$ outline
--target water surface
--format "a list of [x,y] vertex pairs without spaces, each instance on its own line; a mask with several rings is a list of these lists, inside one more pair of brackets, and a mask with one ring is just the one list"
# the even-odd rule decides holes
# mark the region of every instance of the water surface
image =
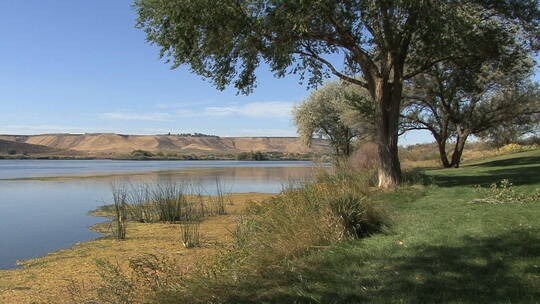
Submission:
[[[106,219],[88,216],[88,211],[102,205],[111,203],[111,183],[125,182],[132,183],[144,182],[151,183],[194,181],[204,186],[209,194],[214,194],[216,178],[220,179],[228,192],[255,192],[278,193],[288,181],[310,178],[314,170],[312,162],[249,162],[227,161],[122,161],[100,160],[0,160],[0,219],[0,269],[8,269],[16,267],[16,261],[42,256],[50,252],[69,247],[78,242],[94,239],[101,235],[87,228]],[[87,178],[72,178],[64,180],[12,180],[23,178],[46,177],[65,177],[87,176]],[[109,176],[121,173],[121,176]]]

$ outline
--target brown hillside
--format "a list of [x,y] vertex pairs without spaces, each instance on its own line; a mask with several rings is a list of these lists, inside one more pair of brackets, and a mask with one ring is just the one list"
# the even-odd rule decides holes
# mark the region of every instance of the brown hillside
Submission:
[[168,135],[130,135],[108,134],[45,134],[29,136],[0,135],[0,139],[20,143],[43,146],[58,150],[72,150],[96,154],[105,153],[129,153],[134,150],[145,150],[155,152],[247,152],[251,151],[297,153],[320,152],[327,152],[329,148],[327,142],[323,140],[314,140],[311,148],[306,147],[298,138],[292,137],[199,137]]
[[51,153],[59,151],[57,150],[46,146],[29,144],[22,142],[13,141],[0,139],[0,154],[8,154],[11,152],[18,154],[30,154],[47,153]]

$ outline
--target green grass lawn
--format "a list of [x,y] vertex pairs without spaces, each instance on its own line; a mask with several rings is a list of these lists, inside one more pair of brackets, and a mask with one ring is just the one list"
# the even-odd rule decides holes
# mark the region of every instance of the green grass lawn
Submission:
[[379,194],[378,198],[386,202],[393,217],[394,224],[390,232],[316,251],[253,281],[242,288],[244,292],[229,301],[233,303],[267,302],[272,303],[355,303],[359,302],[382,303],[540,303],[540,202],[521,204],[493,204],[471,203],[473,199],[481,197],[481,193],[475,189],[473,185],[487,185],[508,178],[516,185],[516,190],[526,193],[540,188],[540,150],[502,156],[481,162],[468,164],[459,169],[432,170],[425,173],[433,178],[434,184],[423,187],[404,188],[394,193]]

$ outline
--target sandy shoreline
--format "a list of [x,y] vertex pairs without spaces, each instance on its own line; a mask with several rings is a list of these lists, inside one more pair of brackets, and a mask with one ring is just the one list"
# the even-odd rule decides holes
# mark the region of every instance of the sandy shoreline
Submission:
[[[97,273],[96,260],[101,258],[126,268],[130,258],[151,254],[172,261],[186,269],[194,265],[198,261],[216,252],[216,244],[227,242],[231,240],[230,232],[236,224],[238,218],[247,205],[249,201],[259,201],[277,195],[275,194],[249,193],[236,193],[232,195],[232,205],[227,207],[227,215],[207,217],[203,220],[200,227],[205,243],[202,248],[185,249],[179,239],[179,225],[163,223],[147,223],[129,222],[127,230],[127,240],[119,240],[106,236],[86,242],[77,243],[73,247],[59,250],[42,257],[18,262],[23,268],[8,270],[0,270],[0,303],[74,303],[74,297],[94,298],[101,279]],[[106,222],[95,225],[90,228],[103,233],[109,231],[110,222]],[[94,213],[95,217],[107,215],[102,213]]]

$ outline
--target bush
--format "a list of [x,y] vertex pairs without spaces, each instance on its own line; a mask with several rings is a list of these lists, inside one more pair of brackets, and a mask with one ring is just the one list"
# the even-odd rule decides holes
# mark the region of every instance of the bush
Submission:
[[348,163],[351,169],[358,170],[367,170],[374,169],[378,167],[378,146],[374,143],[364,143],[357,148],[349,158]]
[[376,208],[371,205],[373,204],[367,197],[363,196],[353,195],[349,193],[343,193],[333,199],[330,199],[329,203],[333,213],[335,215],[339,218],[343,228],[349,237],[358,238],[364,237],[383,230],[383,229],[388,223],[386,215]]
[[513,144],[508,144],[500,148],[499,148],[498,152],[501,153],[513,153],[529,151],[535,150],[540,148],[538,145],[523,145],[512,143]]
[[237,160],[249,160],[260,161],[267,160],[270,158],[269,157],[268,153],[261,152],[259,151],[255,152],[251,151],[252,152],[242,152],[238,154],[237,155]]
[[153,157],[154,155],[152,152],[143,150],[135,150],[130,153],[131,157],[141,159],[145,159]]

